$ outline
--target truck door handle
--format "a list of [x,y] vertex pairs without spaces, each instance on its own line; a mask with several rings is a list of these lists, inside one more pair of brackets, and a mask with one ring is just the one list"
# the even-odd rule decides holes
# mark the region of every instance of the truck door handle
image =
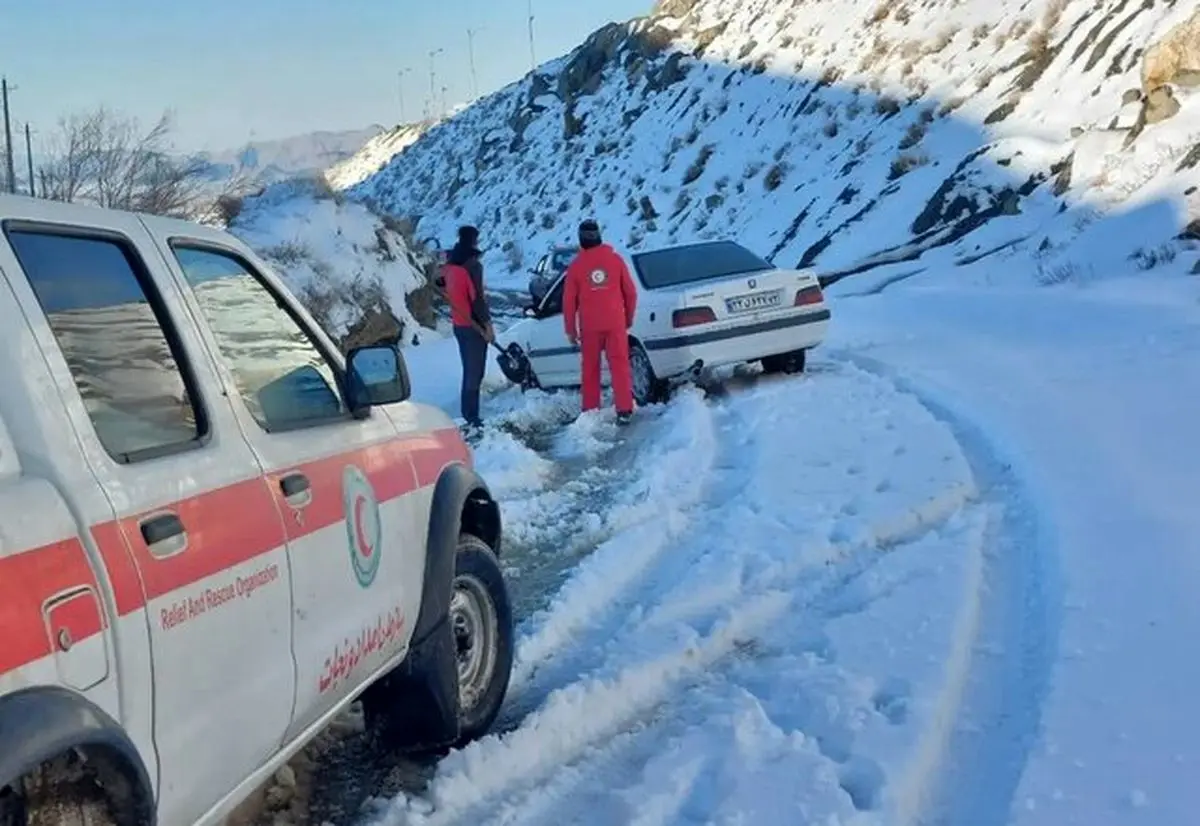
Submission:
[[312,497],[310,480],[305,474],[298,472],[293,472],[282,477],[279,481],[279,487],[289,505],[296,507],[303,507],[311,501]]
[[140,532],[148,548],[157,556],[169,556],[184,550],[187,545],[186,531],[182,521],[175,513],[168,512],[155,515],[144,520],[140,524]]

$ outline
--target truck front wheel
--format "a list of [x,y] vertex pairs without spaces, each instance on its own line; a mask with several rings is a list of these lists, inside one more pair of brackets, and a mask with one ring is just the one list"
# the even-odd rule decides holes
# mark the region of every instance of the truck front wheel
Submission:
[[454,638],[458,681],[460,726],[459,746],[484,735],[489,731],[499,713],[508,688],[514,653],[512,608],[499,562],[489,545],[473,535],[464,533],[459,536],[449,611],[449,620]]

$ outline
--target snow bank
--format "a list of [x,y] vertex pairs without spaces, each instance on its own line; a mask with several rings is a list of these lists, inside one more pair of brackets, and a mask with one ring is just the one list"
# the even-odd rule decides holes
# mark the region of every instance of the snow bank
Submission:
[[[436,322],[426,306],[412,304],[413,295],[429,292],[423,269],[425,261],[411,249],[395,222],[372,212],[368,207],[334,195],[317,180],[297,179],[267,188],[262,194],[246,199],[240,212],[227,228],[273,265],[311,312],[335,338],[344,338],[378,317],[383,320],[379,329],[408,345],[438,340],[445,333],[430,326]],[[393,314],[401,326],[398,331],[388,314]],[[415,305],[423,315],[420,320],[413,314]]]
[[[611,515],[617,531],[582,562],[557,596],[522,629],[510,706],[529,711],[513,730],[488,737],[442,760],[427,796],[398,798],[378,816],[378,824],[491,823],[663,823],[685,819],[702,821],[839,822],[861,812],[868,822],[892,822],[912,811],[939,759],[959,692],[974,624],[987,511],[971,505],[976,483],[952,435],[918,401],[858,369],[818,366],[806,381],[767,381],[716,406],[692,392],[638,420],[636,475]],[[588,439],[604,437],[602,415],[560,434],[553,449],[586,456]],[[513,456],[500,439],[481,448],[481,461],[509,461]],[[537,488],[544,465],[534,464],[519,484]]]

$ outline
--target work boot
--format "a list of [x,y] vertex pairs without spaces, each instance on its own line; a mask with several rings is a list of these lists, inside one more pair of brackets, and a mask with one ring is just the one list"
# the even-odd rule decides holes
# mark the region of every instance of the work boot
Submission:
[[616,421],[619,426],[624,426],[629,424],[632,419],[632,412],[617,412]]

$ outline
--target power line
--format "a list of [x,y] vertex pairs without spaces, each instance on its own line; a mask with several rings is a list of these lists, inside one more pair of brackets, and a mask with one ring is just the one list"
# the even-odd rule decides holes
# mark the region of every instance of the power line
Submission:
[[29,191],[30,197],[36,197],[36,190],[32,149],[31,130],[30,124],[26,121],[25,128],[25,137],[27,160]]
[[[5,156],[8,192],[16,194],[16,182],[9,105],[9,94],[10,88],[6,78],[0,78],[0,98],[2,102],[6,145]],[[14,91],[16,87],[11,87]]]

